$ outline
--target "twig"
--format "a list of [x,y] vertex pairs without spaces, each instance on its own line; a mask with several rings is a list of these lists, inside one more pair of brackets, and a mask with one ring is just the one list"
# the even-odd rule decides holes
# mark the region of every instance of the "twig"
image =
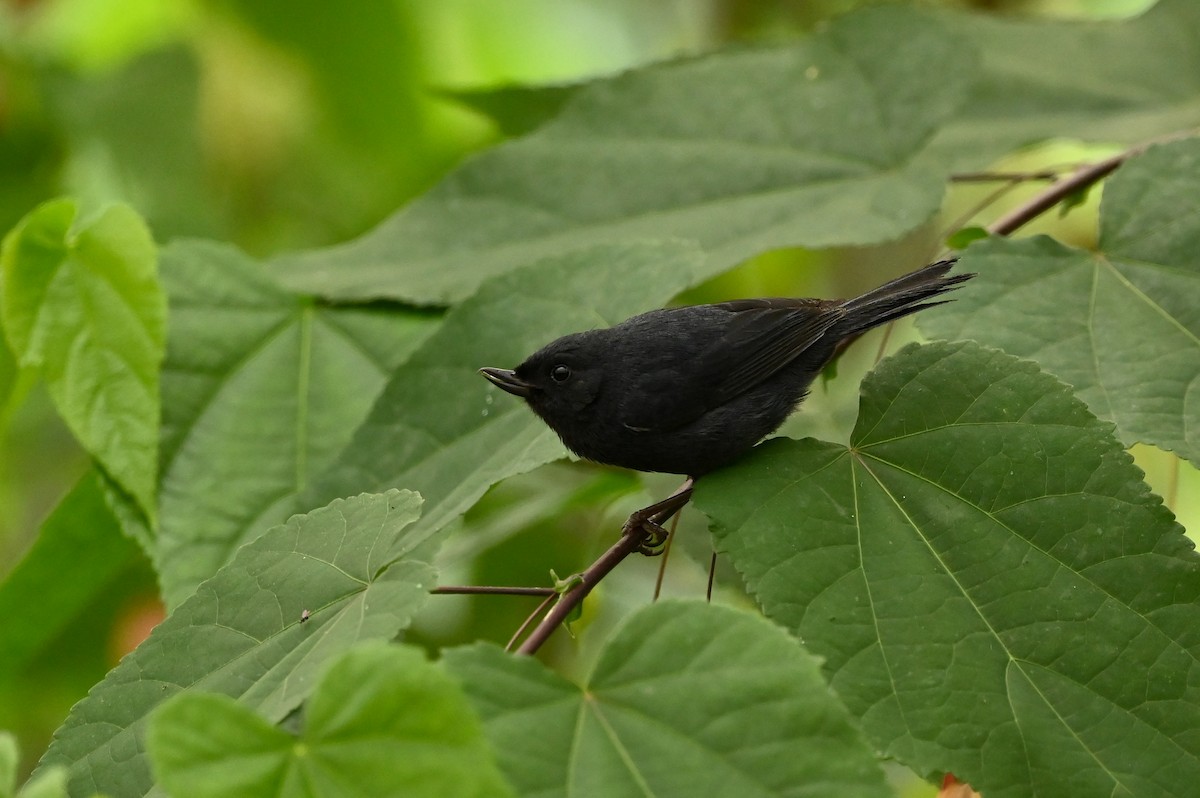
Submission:
[[1008,182],[990,191],[985,197],[955,219],[940,233],[939,240],[945,240],[953,233],[961,229],[973,218],[989,208],[1020,186],[1022,184],[1015,182]]
[[471,594],[527,596],[553,596],[558,594],[554,588],[548,587],[489,586],[466,586],[441,586],[431,589],[430,594],[458,595]]
[[711,555],[706,594],[706,602],[711,603],[713,589],[717,562],[717,553],[714,548]]
[[679,515],[677,514],[671,519],[671,526],[658,568],[652,600],[656,602],[660,596],[667,566],[672,546],[676,536],[675,533],[678,525]]
[[1114,156],[1080,168],[1070,176],[1057,182],[1027,202],[1018,207],[987,227],[987,231],[994,235],[1007,236],[1070,196],[1092,185],[1113,172],[1128,159],[1143,151],[1149,145],[1143,145],[1125,151]]
[[546,596],[534,611],[525,620],[511,636],[505,647],[506,652],[511,651],[513,646],[532,622],[544,612],[553,601],[558,592],[552,590],[551,595]]
[[688,479],[666,499],[632,514],[625,524],[620,539],[580,575],[574,587],[564,593],[529,636],[518,649],[519,654],[534,654],[557,628],[582,602],[595,586],[625,558],[642,547],[648,536],[648,529],[666,522],[690,500],[693,481]]
[[950,175],[950,181],[963,183],[978,182],[1009,182],[1013,183],[1037,181],[1052,181],[1060,178],[1062,171],[1053,169],[1045,169],[1037,171],[1021,172],[995,172],[985,171],[958,173]]

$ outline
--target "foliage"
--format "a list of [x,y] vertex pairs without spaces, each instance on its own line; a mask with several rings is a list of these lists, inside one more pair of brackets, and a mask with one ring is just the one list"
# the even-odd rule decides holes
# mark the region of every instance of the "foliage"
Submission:
[[[151,564],[170,615],[70,710],[22,795],[569,795],[890,795],[880,756],[931,780],[950,771],[986,795],[1189,795],[1200,773],[1199,559],[1167,502],[1150,490],[1126,446],[1156,446],[1186,483],[1200,454],[1200,270],[1195,196],[1200,186],[1200,83],[1200,10],[1189,0],[1164,0],[1140,18],[1102,23],[1019,20],[893,5],[853,12],[799,39],[727,48],[576,83],[440,93],[487,115],[511,138],[469,159],[368,233],[338,244],[261,257],[269,223],[242,237],[196,174],[200,145],[154,112],[156,100],[195,110],[196,64],[172,46],[113,71],[106,93],[31,73],[55,97],[50,116],[68,120],[77,198],[44,202],[45,183],[33,181],[0,257],[0,423],[40,384],[93,464],[43,524],[37,541],[0,583],[0,688],[33,669],[141,555]],[[666,484],[563,463],[565,449],[522,405],[477,377],[480,365],[511,366],[547,340],[688,297],[712,297],[732,269],[781,293],[818,293],[796,276],[794,248],[865,247],[890,269],[858,279],[858,288],[929,259],[953,170],[982,170],[1023,146],[1063,136],[1135,148],[1104,187],[1094,248],[986,235],[992,206],[957,219],[962,269],[978,276],[918,323],[937,343],[911,344],[875,365],[853,400],[855,361],[809,400],[814,417],[851,419],[848,438],[778,438],[698,484],[695,499],[723,562],[721,601],[762,610],[668,601],[635,611],[607,578],[574,626],[579,646],[550,651],[545,665],[477,639],[505,640],[528,607],[488,615],[428,597],[434,583],[576,568],[613,542],[622,511],[659,498]],[[259,4],[230,3],[228,11],[307,64],[332,116],[321,180],[354,182],[365,154],[386,152],[363,191],[394,206],[383,176],[433,169],[439,146],[389,147],[394,130],[420,126],[430,107],[410,95],[411,73],[387,72],[369,92],[341,92],[344,77],[394,68],[379,48],[416,38],[394,3],[374,4],[360,16],[321,12],[328,38]],[[312,190],[338,230],[370,214]],[[15,791],[17,746],[0,736],[0,795]],[[677,545],[708,561],[693,527]],[[115,142],[106,161],[82,142]],[[142,134],[156,145],[132,168]],[[189,164],[173,181],[170,152]]]

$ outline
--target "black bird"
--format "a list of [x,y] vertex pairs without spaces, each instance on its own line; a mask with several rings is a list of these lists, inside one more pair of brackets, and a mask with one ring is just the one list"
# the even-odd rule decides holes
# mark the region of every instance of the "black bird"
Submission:
[[974,276],[970,274],[947,275],[954,259],[934,263],[852,299],[766,298],[655,310],[629,319],[613,327],[567,335],[540,349],[513,370],[487,367],[479,370],[494,385],[525,400],[573,452],[586,459],[638,470],[682,474],[695,478],[735,461],[781,424],[805,396],[810,383],[846,344],[871,328],[947,301],[930,301]]

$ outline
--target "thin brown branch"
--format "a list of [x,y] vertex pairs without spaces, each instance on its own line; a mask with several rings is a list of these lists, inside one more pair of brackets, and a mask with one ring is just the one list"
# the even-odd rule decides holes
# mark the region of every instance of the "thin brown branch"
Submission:
[[1025,203],[1019,206],[986,228],[990,234],[1005,236],[1010,235],[1018,229],[1047,211],[1068,197],[1094,184],[1113,172],[1128,159],[1141,152],[1145,147],[1137,147],[1092,164],[1079,168],[1072,175],[1057,182]]
[[668,498],[632,514],[625,524],[620,538],[599,558],[580,575],[572,588],[565,592],[518,649],[519,654],[534,654],[553,633],[575,610],[600,581],[628,556],[642,547],[650,535],[651,530],[659,527],[673,516],[691,499],[693,481],[689,478]]
[[945,240],[953,233],[961,229],[976,216],[989,208],[1019,187],[1020,183],[1012,182],[1001,185],[989,192],[986,196],[949,224],[939,235],[939,240]]
[[494,595],[532,596],[554,596],[558,592],[552,587],[487,586],[477,586],[465,585],[463,586],[441,586],[431,589],[430,594],[457,595],[469,595],[473,594]]
[[546,596],[538,606],[525,620],[511,636],[505,647],[505,651],[511,651],[516,642],[535,619],[542,615],[554,600],[557,591],[553,591],[551,595]]
[[985,171],[958,173],[950,175],[950,181],[962,183],[985,182],[1007,182],[1014,183],[1040,181],[1052,181],[1057,180],[1061,177],[1063,170],[1049,169],[1026,172],[997,172]]
[[676,536],[675,534],[678,524],[679,516],[677,513],[671,521],[671,529],[669,530],[667,540],[660,561],[655,583],[652,600],[656,601],[659,599],[672,546]]

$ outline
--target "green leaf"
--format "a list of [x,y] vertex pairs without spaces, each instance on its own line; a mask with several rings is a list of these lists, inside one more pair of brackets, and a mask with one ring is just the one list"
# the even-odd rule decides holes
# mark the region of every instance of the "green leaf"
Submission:
[[67,798],[68,794],[67,772],[62,768],[50,768],[30,778],[17,793],[17,798]]
[[817,441],[770,440],[744,462],[698,483],[695,504],[710,517],[714,536],[765,610],[825,659],[826,674],[879,748],[923,773],[952,772],[990,798],[1033,795],[1191,795],[1200,776],[1200,715],[1200,558],[1115,437],[1062,384],[1030,363],[969,342],[909,347],[880,365],[863,383],[860,411],[850,448]]
[[1096,415],[1114,422],[1124,443],[1151,443],[1200,464],[1200,265],[1194,254],[1200,246],[1200,220],[1195,213],[1195,197],[1200,191],[1200,140],[1193,139],[1153,148],[1125,165],[1109,181],[1102,201],[1099,252],[1075,250],[1045,238],[1014,241],[994,239],[968,249],[960,268],[980,275],[956,296],[956,301],[920,315],[921,330],[937,337],[970,338],[1034,360],[1070,384]]
[[[72,793],[100,790],[123,796],[144,795],[151,787],[149,769],[140,743],[148,712],[187,687],[234,697],[272,722],[282,720],[306,698],[324,664],[360,639],[391,639],[405,627],[426,598],[434,574],[427,564],[406,558],[415,545],[410,526],[419,515],[420,497],[410,492],[390,491],[383,495],[361,495],[294,518],[239,549],[232,562],[203,584],[71,710],[38,768],[61,764],[69,768]],[[300,620],[305,609],[311,613],[303,624]]]
[[822,680],[816,660],[779,629],[756,615],[701,603],[662,602],[638,611],[606,646],[586,684],[575,685],[550,672],[533,659],[509,655],[494,646],[479,645],[445,652],[446,666],[459,677],[482,719],[503,771],[522,796],[646,796],[693,798],[708,796],[888,796],[877,762],[843,707]]
[[987,238],[988,234],[984,228],[978,227],[967,227],[958,230],[947,238],[945,244],[948,248],[958,250],[964,249],[975,241]]
[[71,622],[89,609],[99,594],[109,588],[113,581],[138,554],[136,546],[124,535],[105,502],[97,473],[93,471],[85,475],[45,521],[34,544],[0,584],[0,641],[0,679],[22,671],[36,654]]
[[503,135],[511,137],[527,134],[556,116],[564,106],[582,87],[576,84],[529,86],[517,85],[478,89],[443,89],[438,92],[492,119]]
[[0,731],[0,798],[12,798],[15,792],[16,782],[16,770],[19,759],[19,751],[16,739],[10,732]]
[[542,345],[566,333],[588,327],[608,326],[636,313],[658,307],[695,280],[701,254],[690,244],[644,243],[598,246],[547,260],[486,282],[477,294],[448,312],[440,329],[396,371],[350,445],[303,501],[311,505],[360,490],[405,487],[419,491],[427,502],[418,528],[433,531],[466,511],[494,483],[564,456],[565,450],[557,438],[521,401],[488,384],[476,371],[486,365],[513,367]]
[[484,279],[552,254],[596,243],[670,237],[697,240],[706,251],[705,275],[713,275],[752,255],[783,246],[863,245],[897,238],[926,221],[937,210],[944,187],[937,168],[915,162],[936,128],[958,109],[972,74],[973,58],[925,16],[900,8],[878,8],[838,20],[822,33],[794,45],[724,53],[642,69],[582,88],[553,120],[525,138],[506,143],[464,164],[433,190],[360,239],[331,249],[277,259],[274,264],[284,283],[318,295],[343,299],[391,297],[422,303],[453,303],[471,294]]
[[331,665],[316,687],[306,709],[303,732],[296,739],[226,696],[192,693],[181,694],[157,709],[151,720],[147,742],[157,775],[172,794],[206,798],[254,798],[325,795],[486,796],[511,796],[497,770],[482,734],[481,723],[455,681],[415,649],[372,643],[355,648]]
[[162,447],[161,524],[155,558],[167,604],[174,607],[232,557],[237,548],[296,509],[295,497],[343,448],[382,388],[386,378],[437,325],[437,316],[384,306],[328,306],[281,290],[262,270],[260,265],[231,246],[194,241],[169,245],[163,250],[162,273],[170,296],[172,317],[167,358],[163,368],[164,426]]
[[77,209],[71,200],[57,200],[41,205],[22,220],[5,239],[0,257],[4,283],[0,304],[7,336],[23,367],[37,368],[67,426],[119,486],[134,498],[143,514],[154,523],[159,415],[159,369],[164,349],[166,308],[163,292],[156,275],[156,253],[153,241],[141,218],[128,206],[113,206],[84,225],[73,227]]
[[11,733],[0,731],[0,798],[46,798],[63,798],[67,795],[66,786],[66,772],[61,768],[52,768],[28,781],[20,790],[16,790],[16,771],[19,760],[19,751],[16,739]]
[[981,54],[969,100],[955,120],[943,128],[930,148],[935,159],[975,169],[1020,146],[1057,137],[1073,137],[1090,141],[1135,143],[1200,124],[1200,6],[1191,0],[1161,0],[1137,19],[1104,21],[1054,21],[965,13],[931,13],[929,18],[947,29],[945,35],[960,49]]

